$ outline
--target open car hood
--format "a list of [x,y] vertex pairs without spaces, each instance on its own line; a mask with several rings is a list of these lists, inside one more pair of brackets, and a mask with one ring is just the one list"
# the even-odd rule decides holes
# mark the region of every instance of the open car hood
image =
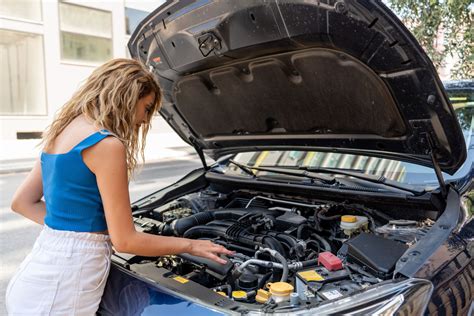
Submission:
[[131,55],[151,67],[165,93],[160,114],[185,141],[214,158],[236,152],[262,150],[324,150],[367,154],[409,161],[428,166],[438,165],[443,171],[453,174],[462,164],[467,154],[462,133],[442,85],[431,62],[414,38],[393,13],[379,1],[357,1],[251,0],[245,1],[204,0],[200,1],[168,1],[149,15],[137,28],[129,42]]

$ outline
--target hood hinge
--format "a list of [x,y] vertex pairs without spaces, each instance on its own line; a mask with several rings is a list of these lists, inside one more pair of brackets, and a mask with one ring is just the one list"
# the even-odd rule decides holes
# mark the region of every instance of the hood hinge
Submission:
[[203,151],[201,147],[197,141],[195,137],[191,136],[190,135],[189,139],[192,145],[198,154],[201,160],[203,166],[206,171],[209,170],[209,166],[207,165]]
[[426,135],[425,133],[430,149],[430,155],[438,181],[440,185],[442,196],[444,198],[446,198],[448,193],[447,186],[442,175],[442,172],[437,161],[435,153],[436,147],[432,138],[430,134],[428,132]]

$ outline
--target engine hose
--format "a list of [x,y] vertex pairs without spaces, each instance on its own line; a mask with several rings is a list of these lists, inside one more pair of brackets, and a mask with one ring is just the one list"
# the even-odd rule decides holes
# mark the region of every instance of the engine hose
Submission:
[[293,251],[297,258],[299,258],[303,256],[306,249],[306,243],[303,241],[299,241],[294,237],[290,235],[282,233],[274,233],[275,238],[286,243],[290,245],[290,255],[291,255]]
[[285,257],[284,257],[279,253],[273,250],[274,249],[262,248],[264,249],[259,249],[263,252],[267,252],[276,259],[281,262],[282,267],[283,271],[280,281],[285,283],[288,277],[289,270],[288,263]]
[[224,246],[230,250],[235,250],[241,252],[253,254],[256,251],[252,248],[249,248],[245,247],[221,240],[213,240],[214,243],[219,244]]
[[302,264],[302,268],[308,267],[310,266],[314,266],[318,264],[318,260],[316,259],[312,259],[314,260],[310,260],[302,261],[301,264]]
[[[265,267],[270,269],[275,268],[282,269],[283,271],[280,281],[282,282],[286,282],[288,275],[290,269],[297,271],[307,267],[314,266],[318,263],[316,259],[297,262],[294,262],[288,265],[287,261],[283,258],[278,259],[282,261],[279,263],[257,259],[250,259],[242,263],[237,269],[237,275],[235,276],[242,274],[248,265],[257,265]],[[258,287],[260,288],[263,286],[265,281],[260,280]],[[270,275],[273,273],[269,273]]]
[[316,256],[317,256],[319,252],[312,251],[308,257],[307,258],[308,260],[312,259]]
[[276,252],[275,254],[275,258],[281,261],[283,266],[283,271],[280,282],[286,282],[288,278],[289,268],[288,269],[288,264],[286,258],[283,257],[280,253]]
[[327,251],[331,252],[331,247],[329,243],[322,237],[316,234],[311,234],[311,236],[318,240],[323,246],[323,248]]
[[[284,264],[281,263],[252,258],[247,260],[240,265],[237,269],[239,274],[243,273],[248,265],[257,265],[262,266],[266,268],[273,268],[284,269],[285,265]],[[314,266],[318,264],[317,258],[312,260],[300,261],[291,263],[286,265],[289,270],[293,270],[297,271],[307,267]]]
[[195,226],[187,230],[186,231],[182,236],[185,238],[190,238],[194,239],[206,237],[224,237],[224,239],[227,235],[226,236],[227,227],[217,226],[212,226],[198,225],[200,226]]
[[297,246],[298,244],[297,240],[292,236],[287,234],[274,232],[270,232],[267,234],[274,237],[278,240],[284,242],[289,245],[290,248]]
[[223,285],[222,285],[211,288],[211,290],[218,291],[226,290],[227,295],[230,296],[232,292],[232,288],[229,284],[225,284]]
[[271,271],[266,274],[259,280],[257,288],[260,289],[262,289],[267,282],[270,277],[272,276],[273,272]]
[[269,248],[274,250],[280,254],[282,254],[287,255],[283,247],[280,242],[279,242],[274,238],[270,236],[263,236],[262,242],[261,243]]
[[321,249],[321,248],[318,242],[317,242],[313,240],[309,240],[305,242],[308,246],[312,245],[316,245],[317,249],[317,253],[319,253]]
[[319,220],[328,221],[338,220],[340,219],[342,215],[338,215],[328,216],[322,215],[321,213],[317,213],[317,217]]
[[302,224],[298,226],[297,233],[297,239],[302,239],[302,235],[303,231],[305,228],[310,228],[308,229],[314,230],[314,228],[307,224]]

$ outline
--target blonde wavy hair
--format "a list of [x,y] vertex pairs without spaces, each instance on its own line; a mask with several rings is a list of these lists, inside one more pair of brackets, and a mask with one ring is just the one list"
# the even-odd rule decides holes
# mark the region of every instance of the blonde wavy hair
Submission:
[[[88,119],[94,122],[95,127],[108,130],[116,136],[125,146],[127,154],[127,166],[129,177],[131,177],[136,166],[139,157],[144,162],[144,150],[147,134],[151,126],[151,120],[154,113],[160,109],[162,96],[161,90],[153,75],[137,60],[120,58],[111,60],[95,69],[82,85],[64,105],[59,109],[53,122],[44,132],[42,144],[44,149],[50,148],[56,138],[72,120],[82,114]],[[135,123],[136,106],[139,99],[154,93],[153,107],[148,113],[144,123],[140,129]]]

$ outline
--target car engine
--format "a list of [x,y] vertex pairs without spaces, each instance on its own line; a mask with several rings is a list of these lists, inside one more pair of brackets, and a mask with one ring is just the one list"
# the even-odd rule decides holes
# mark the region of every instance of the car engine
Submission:
[[134,220],[137,228],[148,233],[197,239],[208,239],[229,249],[235,251],[234,255],[226,257],[227,264],[222,265],[210,260],[188,254],[184,254],[154,258],[136,258],[132,261],[136,264],[147,263],[170,271],[170,275],[195,282],[233,301],[264,306],[279,304],[293,305],[305,302],[321,302],[338,298],[361,290],[394,277],[395,265],[405,251],[423,237],[434,222],[429,219],[395,219],[383,212],[360,205],[330,202],[311,203],[307,200],[241,190],[227,194],[223,194],[208,189],[197,193],[190,194],[156,208],[134,211]]

